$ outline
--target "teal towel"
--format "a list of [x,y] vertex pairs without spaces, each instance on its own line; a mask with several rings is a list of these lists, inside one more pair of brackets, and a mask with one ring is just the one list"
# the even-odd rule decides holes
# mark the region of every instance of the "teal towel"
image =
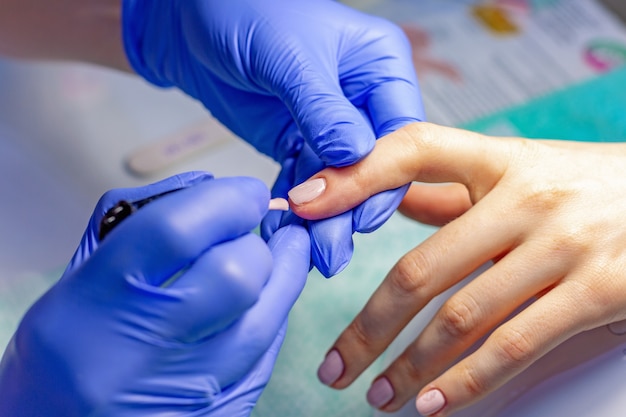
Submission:
[[591,80],[551,94],[528,103],[465,125],[467,129],[498,135],[515,135],[532,138],[563,139],[582,141],[611,142],[626,141],[626,66]]
[[369,297],[400,257],[421,242],[435,230],[407,219],[396,213],[392,218],[377,231],[366,235],[358,234],[354,235],[355,253],[352,261],[342,273],[330,279],[325,278],[315,270],[310,273],[305,289],[290,314],[288,331],[271,380],[252,414],[253,417],[305,417],[309,416],[342,417],[368,417],[373,415],[373,410],[366,402],[365,395],[372,381],[382,369],[380,360],[371,366],[351,387],[340,391],[331,389],[321,384],[317,379],[316,372],[326,353],[335,340],[365,304]]

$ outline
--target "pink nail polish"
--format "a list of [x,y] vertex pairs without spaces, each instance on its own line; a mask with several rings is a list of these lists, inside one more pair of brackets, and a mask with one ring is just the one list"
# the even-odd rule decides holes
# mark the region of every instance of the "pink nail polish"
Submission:
[[446,402],[445,398],[440,390],[436,389],[431,389],[418,397],[416,401],[416,407],[418,412],[424,416],[428,416],[437,412],[441,410],[444,406]]
[[291,189],[288,193],[289,197],[294,204],[299,205],[307,203],[313,200],[321,195],[325,190],[326,186],[326,182],[324,178],[318,178],[311,180],[307,181]]
[[395,394],[394,390],[391,384],[387,378],[383,377],[376,380],[372,385],[368,391],[366,396],[368,403],[372,406],[376,408],[382,407],[388,403],[394,398]]
[[336,380],[340,378],[344,371],[344,365],[343,360],[341,356],[337,350],[331,350],[328,354],[318,369],[317,375],[319,379],[323,384],[328,385],[333,384]]

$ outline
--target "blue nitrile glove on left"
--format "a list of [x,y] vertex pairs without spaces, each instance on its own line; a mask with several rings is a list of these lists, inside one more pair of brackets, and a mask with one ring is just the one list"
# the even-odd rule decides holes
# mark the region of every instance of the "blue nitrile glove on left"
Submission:
[[[409,44],[400,28],[383,19],[367,15],[331,0],[123,0],[123,36],[128,59],[137,73],[158,86],[176,86],[201,101],[214,116],[236,134],[281,164],[283,170],[273,191],[274,196],[286,197],[287,190],[326,166],[343,166],[355,163],[370,152],[376,139],[408,123],[423,120],[424,116]],[[403,189],[375,196],[353,211],[336,218],[309,223],[313,262],[324,275],[331,276],[347,265],[352,255],[352,231],[366,232],[376,229],[393,213],[407,190]],[[271,214],[263,226],[264,235],[270,236],[282,222],[279,214]]]
[[[212,179],[207,173],[188,173],[142,188],[117,190],[107,193],[98,204],[81,244],[62,278],[29,309],[0,361],[0,415],[13,417],[206,416],[248,416],[269,378],[284,336],[288,312],[304,286],[309,266],[309,236],[304,228],[293,225],[279,230],[267,244],[251,231],[268,211],[269,191],[260,181],[249,178]],[[164,196],[139,209],[110,232],[102,242],[98,242],[98,226],[104,213],[121,199],[134,201],[181,187],[185,189]]]

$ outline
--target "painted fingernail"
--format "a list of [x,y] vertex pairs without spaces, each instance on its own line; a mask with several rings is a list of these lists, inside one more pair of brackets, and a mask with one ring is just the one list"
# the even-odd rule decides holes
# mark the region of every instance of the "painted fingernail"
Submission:
[[418,397],[416,401],[416,407],[418,412],[424,416],[428,416],[437,412],[443,408],[446,402],[445,398],[440,390],[436,389],[431,389]]
[[395,394],[394,390],[391,384],[387,378],[383,377],[376,380],[373,384],[368,391],[366,396],[368,403],[372,406],[376,408],[380,408],[388,403],[394,398]]
[[331,350],[328,354],[318,369],[318,377],[321,382],[326,385],[330,385],[336,381],[343,374],[344,370],[344,365],[343,360],[341,356],[337,350]]
[[326,180],[323,178],[318,178],[311,180],[307,181],[295,187],[288,192],[289,197],[294,204],[299,205],[307,203],[313,200],[321,195],[325,191],[326,185]]

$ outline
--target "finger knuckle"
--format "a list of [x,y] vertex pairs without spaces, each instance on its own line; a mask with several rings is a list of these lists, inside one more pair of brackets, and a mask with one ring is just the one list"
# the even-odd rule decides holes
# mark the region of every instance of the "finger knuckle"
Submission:
[[543,215],[548,212],[553,212],[557,210],[564,204],[571,200],[576,194],[575,190],[565,187],[561,184],[547,183],[538,184],[528,180],[518,185],[519,192],[516,200],[517,204],[516,210],[533,214],[539,214]]
[[413,386],[418,387],[420,383],[425,377],[425,369],[424,365],[420,360],[423,356],[414,351],[409,347],[406,351],[399,356],[394,365],[394,369],[403,375]]
[[462,385],[471,398],[479,398],[489,391],[487,379],[483,375],[479,373],[477,367],[472,367],[466,366],[462,368],[461,376],[460,380]]
[[390,275],[390,282],[394,295],[399,297],[416,296],[420,296],[427,292],[429,287],[430,267],[432,263],[429,258],[422,250],[417,249],[402,257],[394,267]]
[[522,331],[514,329],[507,329],[496,333],[495,344],[495,348],[496,358],[501,367],[514,370],[522,368],[533,358],[535,350],[532,342],[532,338],[526,333]]
[[359,350],[371,351],[375,350],[373,344],[376,340],[370,333],[369,328],[359,315],[355,320],[353,320],[346,330],[346,335],[348,335],[352,342],[357,343],[355,344],[361,348]]
[[554,235],[551,246],[554,252],[563,254],[564,255],[575,255],[579,256],[588,252],[592,246],[589,238],[591,230],[589,230],[585,227],[568,222],[568,224],[562,225]]
[[240,266],[241,260],[234,257],[225,259],[221,264],[215,264],[215,268],[220,270],[218,276],[223,280],[225,284],[223,289],[225,294],[232,294],[235,301],[233,307],[244,308],[249,308],[259,300],[265,279],[268,274],[261,272],[263,268],[259,265],[259,273],[255,274],[251,273],[248,269]]
[[[438,134],[437,126],[431,124],[426,122],[419,122],[408,125],[406,128],[399,131],[397,133],[406,137],[407,138],[406,143],[409,143],[413,145],[417,151],[425,152],[427,151],[431,152],[440,149],[442,145],[442,141]],[[421,153],[417,153],[418,156]]]
[[473,332],[478,323],[476,311],[478,311],[477,304],[470,299],[465,297],[455,296],[450,299],[444,304],[439,313],[439,320],[443,332],[448,335],[454,338],[462,338],[467,336]]
[[212,275],[222,280],[224,284],[224,294],[234,294],[233,299],[241,306],[249,307],[256,303],[272,271],[273,261],[272,255],[264,241],[257,234],[247,234],[235,240],[212,247],[201,259],[206,262],[205,270],[211,270]]

